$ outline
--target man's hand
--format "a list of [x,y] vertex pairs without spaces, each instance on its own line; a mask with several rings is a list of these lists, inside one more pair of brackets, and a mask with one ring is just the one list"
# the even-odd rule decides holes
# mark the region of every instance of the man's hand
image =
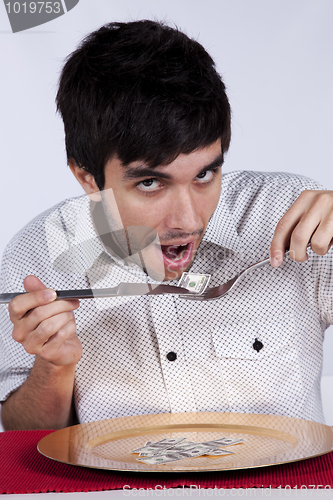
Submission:
[[58,366],[63,366],[77,363],[82,354],[82,346],[76,334],[76,325],[73,311],[79,307],[79,300],[65,300],[55,301],[56,297],[55,291],[46,288],[44,284],[35,276],[27,276],[24,281],[25,290],[29,293],[15,297],[9,304],[9,310],[10,318],[14,325],[12,336],[14,340],[22,344],[25,350],[30,354],[38,355],[46,361]]
[[277,224],[270,248],[270,259],[272,267],[279,267],[283,261],[285,250],[289,247],[289,254],[292,259],[298,262],[306,261],[308,257],[307,252],[307,245],[311,239],[311,247],[314,252],[319,255],[325,255],[329,250],[332,244],[333,234],[333,191],[319,191],[305,190],[298,198]]
[[55,301],[56,295],[54,291],[48,290],[42,282],[35,276],[28,276],[24,281],[25,290],[29,293],[15,297],[9,304],[10,318],[14,325],[13,339],[22,344],[27,353],[36,355],[35,361],[30,374],[22,386],[12,393],[2,405],[2,419],[5,430],[26,429],[53,429],[65,427],[75,422],[75,411],[73,405],[73,390],[76,364],[82,355],[82,346],[76,334],[75,320],[73,311],[79,307],[79,301]]

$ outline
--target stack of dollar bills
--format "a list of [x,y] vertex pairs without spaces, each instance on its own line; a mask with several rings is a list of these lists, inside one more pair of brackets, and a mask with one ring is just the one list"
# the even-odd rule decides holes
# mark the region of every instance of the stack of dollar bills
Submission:
[[157,465],[184,459],[188,458],[192,458],[204,455],[216,456],[233,454],[234,452],[220,448],[223,446],[228,446],[244,442],[244,439],[234,439],[227,437],[225,437],[215,440],[198,443],[187,441],[185,437],[174,439],[165,439],[155,442],[148,441],[143,447],[133,450],[129,453],[139,453],[137,460],[146,464]]

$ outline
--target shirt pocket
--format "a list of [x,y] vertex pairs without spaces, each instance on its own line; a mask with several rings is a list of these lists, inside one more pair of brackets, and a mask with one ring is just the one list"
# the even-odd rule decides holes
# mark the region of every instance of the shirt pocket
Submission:
[[221,375],[229,406],[230,411],[275,414],[297,416],[304,403],[304,397],[296,338],[295,320],[292,316],[270,320],[227,323],[213,329],[212,334],[215,352],[219,362]]

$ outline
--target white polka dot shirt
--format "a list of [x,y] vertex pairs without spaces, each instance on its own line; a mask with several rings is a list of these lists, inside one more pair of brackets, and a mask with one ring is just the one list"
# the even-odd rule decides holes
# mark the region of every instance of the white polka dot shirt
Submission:
[[[283,415],[324,422],[319,384],[322,368],[322,347],[324,332],[333,319],[332,252],[320,258],[310,250],[308,262],[297,263],[286,257],[281,267],[273,269],[269,264],[248,274],[223,298],[205,302],[183,300],[178,295],[124,297],[81,300],[80,308],[76,312],[77,334],[83,344],[83,355],[76,368],[74,395],[79,422],[131,415],[196,411],[241,412]],[[82,196],[64,201],[36,218],[18,233],[8,245],[3,257],[0,284],[0,292],[23,291],[23,278],[29,274],[35,274],[49,287],[57,289],[113,287],[120,282],[153,282],[139,267],[110,255],[96,235],[90,214],[88,197]],[[283,173],[235,172],[223,175],[220,202],[210,222],[191,268],[191,272],[211,275],[210,287],[222,284],[250,265],[268,256],[270,244],[277,222],[304,189],[322,189],[318,184],[304,177]],[[3,304],[0,308],[0,402],[4,400],[26,380],[34,363],[34,356],[28,354],[11,337],[12,325],[8,316],[8,307]]]

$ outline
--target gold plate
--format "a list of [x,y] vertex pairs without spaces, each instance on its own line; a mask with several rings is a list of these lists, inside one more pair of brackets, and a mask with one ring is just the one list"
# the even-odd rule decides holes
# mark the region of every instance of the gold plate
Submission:
[[[63,463],[93,468],[122,471],[153,472],[216,471],[260,467],[297,461],[329,453],[333,450],[333,433],[331,427],[311,421],[287,417],[259,414],[200,412],[198,413],[172,413],[124,417],[85,423],[59,430],[44,437],[38,444],[39,452],[49,458]],[[184,437],[192,441],[199,442],[217,439],[225,436],[245,439],[244,443],[226,448],[236,453],[231,455],[212,457],[204,456],[186,459],[162,465],[149,465],[136,461],[137,455],[129,452],[144,445],[146,441],[157,441],[164,438]]]

